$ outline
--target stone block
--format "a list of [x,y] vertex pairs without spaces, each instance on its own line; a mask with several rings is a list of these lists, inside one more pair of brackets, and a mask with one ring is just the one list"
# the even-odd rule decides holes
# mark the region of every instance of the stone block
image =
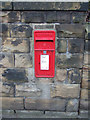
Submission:
[[84,53],[84,66],[83,67],[85,68],[89,68],[90,64],[90,59],[89,61],[90,57],[90,54],[88,53]]
[[66,111],[71,112],[78,112],[78,110],[79,100],[75,99],[72,99],[68,101]]
[[25,101],[25,108],[27,109],[36,110],[34,109],[41,110],[50,110],[53,111],[51,110],[58,111],[63,111],[61,112],[65,111],[65,108],[66,100],[62,99],[36,99],[26,98]]
[[80,25],[76,24],[62,24],[60,25],[56,25],[57,35],[57,36],[61,38],[66,38],[64,37],[68,38],[66,37],[73,38],[71,37],[76,38],[84,38],[85,34],[85,30],[84,26],[79,24]]
[[2,2],[0,5],[0,10],[12,10],[12,3],[8,1],[6,2]]
[[88,110],[80,110],[79,118],[86,118],[84,119],[89,118],[88,114]]
[[58,39],[57,42],[57,49],[58,53],[65,53],[67,49],[67,40],[65,39]]
[[65,82],[67,78],[67,70],[63,69],[56,69],[56,81],[63,82]]
[[17,96],[20,97],[18,96],[31,97],[39,97],[41,94],[41,90],[37,87],[35,83],[23,83],[25,84],[16,85],[16,96]]
[[22,38],[27,38],[32,37],[32,27],[28,24],[11,24],[10,28],[11,30],[11,37],[12,37],[19,38],[17,37]]
[[58,11],[56,12],[57,18],[57,22],[62,23],[60,24],[65,23],[71,23],[71,21],[70,17],[71,13],[68,11],[63,12],[65,11]]
[[76,38],[77,39],[69,39],[68,42],[68,51],[71,53],[82,53],[84,50],[84,39],[80,39]]
[[57,67],[62,68],[71,68],[75,67],[78,68],[82,68],[83,56],[83,54],[72,54],[68,53],[66,54],[57,54],[56,59],[56,63]]
[[90,79],[89,72],[88,70],[83,70],[82,79],[82,88],[86,88],[90,87],[90,82],[88,80]]
[[10,24],[4,23],[0,23],[0,37],[10,37]]
[[4,38],[6,37],[2,38],[2,47],[3,45],[2,50],[4,52],[11,52],[20,53],[25,52],[26,53],[30,51],[30,40],[27,38]]
[[52,23],[57,22],[57,16],[56,11],[52,12],[53,11],[50,11],[46,12],[46,22],[48,23]]
[[8,23],[19,22],[20,20],[20,12],[18,11],[3,11],[1,12],[0,13],[0,17],[2,18],[1,21],[3,23]]
[[16,68],[8,68],[4,70],[2,70],[2,78],[4,82],[11,83],[23,83],[28,82],[28,70],[23,68],[22,69]]
[[90,40],[85,40],[85,50],[86,52],[90,52],[90,46],[89,48],[90,44]]
[[88,100],[80,100],[80,109],[83,110],[88,110],[88,106],[89,102]]
[[31,23],[43,23],[44,21],[44,16],[45,12],[33,11],[25,11],[23,12],[22,13],[22,22]]
[[90,38],[90,24],[88,23],[86,23],[85,26],[85,39],[89,40]]
[[2,38],[0,36],[0,53],[2,49]]
[[81,99],[88,99],[88,91],[89,93],[88,89],[81,89]]
[[[2,97],[2,110],[20,110],[24,109],[23,102],[23,98],[18,97],[20,98],[8,97]],[[0,99],[1,99],[1,98],[0,97]]]
[[0,53],[0,67],[14,67],[14,55],[10,53]]
[[2,91],[0,93],[1,93],[0,96],[5,97],[9,97],[14,96],[14,86],[9,84],[1,83],[2,85],[2,89],[1,87]]
[[13,5],[13,9],[16,10],[78,10],[82,11],[80,10],[87,11],[88,11],[88,2],[81,2],[83,3],[77,2],[67,2],[69,3],[63,2],[14,2]]
[[51,97],[55,97],[68,98],[79,98],[80,90],[80,85],[76,84],[57,84],[59,85],[55,85],[51,87]]
[[68,69],[68,78],[70,83],[75,84],[80,84],[81,82],[82,74],[82,70],[76,69]]
[[72,12],[72,22],[75,23],[82,23],[80,24],[85,23],[86,23],[86,19],[87,13],[85,12]]
[[32,56],[29,54],[15,54],[15,67],[26,67],[27,68],[32,67]]
[[34,29],[54,29],[54,25],[52,24],[45,24],[47,23],[43,24],[45,23],[41,24],[34,25]]

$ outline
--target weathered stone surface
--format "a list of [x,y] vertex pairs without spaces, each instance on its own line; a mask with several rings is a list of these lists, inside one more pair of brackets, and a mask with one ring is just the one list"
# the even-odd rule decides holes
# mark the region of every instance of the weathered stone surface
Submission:
[[79,98],[80,89],[80,85],[76,84],[57,84],[59,85],[52,86],[51,89],[51,97],[55,97],[68,98]]
[[66,100],[62,99],[64,100],[60,99],[36,99],[26,98],[25,103],[25,107],[26,109],[30,109],[35,110],[35,109],[40,110],[52,110],[61,111],[65,111],[65,108]]
[[2,38],[2,43],[3,41],[2,46],[3,46],[2,51],[5,52],[13,52],[18,53],[16,52],[20,53],[25,52],[25,53],[30,51],[30,42],[28,38],[24,39],[26,38],[4,38],[6,37]]
[[84,39],[80,39],[76,38],[78,39],[69,39],[68,42],[68,51],[71,53],[79,53],[84,51]]
[[14,55],[10,53],[0,53],[0,67],[14,67]]
[[18,11],[4,11],[0,12],[0,16],[2,19],[1,18],[2,23],[11,23],[20,21],[20,12]]
[[82,88],[86,88],[90,87],[90,82],[88,80],[90,79],[90,75],[88,70],[83,70],[82,79]]
[[58,39],[57,42],[57,49],[58,53],[65,53],[67,49],[67,40],[63,39]]
[[9,68],[2,71],[2,77],[3,81],[10,83],[21,83],[28,82],[28,74],[27,69],[23,69],[22,67],[22,69],[14,68],[10,69],[12,68]]
[[58,33],[57,32],[58,37],[62,38],[60,37],[64,38],[67,37],[71,38],[70,37],[76,38],[76,37],[80,38],[84,38],[85,30],[84,26],[79,24],[80,25],[74,24],[63,24],[59,25],[56,25],[56,29]]
[[10,25],[5,23],[0,23],[0,37],[10,37]]
[[0,3],[0,10],[12,10],[12,3],[8,1],[6,2],[4,2]]
[[42,22],[43,24],[44,20],[44,12],[34,11],[30,11],[26,12],[28,11],[24,12],[26,11],[22,12],[22,22],[30,23],[30,22],[34,23],[38,23]]
[[46,24],[42,23],[44,24],[38,24],[34,26],[34,29],[54,29],[54,25],[52,24],[48,24],[44,23]]
[[72,68],[70,67],[82,68],[83,54],[72,54],[68,53],[70,54],[66,53],[68,54],[57,54],[56,61],[57,67],[62,68]]
[[88,91],[89,93],[88,89],[82,89],[81,92],[81,99],[88,99]]
[[5,97],[15,96],[14,95],[14,86],[13,85],[1,83],[2,85],[2,91],[0,91],[1,95],[0,93],[0,96]]
[[65,119],[70,118],[77,118],[78,114],[78,112],[65,112],[51,111],[45,111],[46,119],[47,117],[50,118],[59,118],[59,120],[62,120],[62,118],[67,118]]
[[85,100],[80,100],[80,109],[84,110],[88,110],[88,107],[89,101]]
[[88,110],[80,110],[79,118],[87,118],[88,119],[89,118],[88,114]]
[[11,37],[13,37],[17,38],[18,37],[23,38],[27,38],[32,37],[32,27],[30,25],[26,24],[11,24],[10,29],[11,27]]
[[73,100],[69,100],[67,106],[66,111],[71,112],[78,112],[78,110],[79,100],[75,99],[71,99]]
[[86,12],[72,12],[72,22],[75,23],[85,23],[86,22],[86,18],[87,14]]
[[0,36],[0,53],[2,49],[2,38]]
[[69,81],[70,83],[77,84],[81,83],[82,74],[82,70],[76,69],[69,69],[68,71],[68,75]]
[[89,38],[90,41],[90,24],[88,23],[86,23],[85,26],[85,37],[88,41]]
[[[18,97],[20,98],[7,97],[2,97],[2,110],[16,110],[20,109],[20,110],[24,109],[23,104],[23,98]],[[1,99],[1,98],[0,97],[0,99]]]
[[67,78],[67,70],[63,69],[57,69],[56,72],[56,80],[61,82],[65,82]]
[[48,23],[52,23],[57,22],[57,16],[56,11],[52,12],[53,11],[50,11],[46,12],[46,22]]
[[86,52],[90,52],[90,46],[89,48],[90,44],[90,40],[85,40],[85,50]]
[[69,3],[63,2],[14,2],[13,5],[14,10],[80,10],[87,11],[88,9],[88,2],[84,3],[86,2],[80,2],[82,3],[78,2],[67,2]]
[[15,54],[15,67],[32,67],[32,56],[29,54]]
[[88,53],[84,53],[84,68],[88,68],[90,65],[90,59],[89,61],[90,57],[90,54]]
[[20,96],[29,97],[39,97],[41,94],[41,90],[38,88],[37,87],[35,83],[30,84],[32,83],[27,83],[25,84],[16,85],[16,96]]
[[70,12],[64,11],[66,12],[62,11],[58,11],[56,12],[57,18],[57,22],[62,23],[70,23],[71,22],[70,17]]

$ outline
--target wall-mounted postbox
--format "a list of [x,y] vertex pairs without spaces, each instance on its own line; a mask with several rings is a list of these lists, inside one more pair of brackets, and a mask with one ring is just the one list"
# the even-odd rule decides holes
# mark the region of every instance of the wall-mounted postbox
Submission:
[[35,30],[34,33],[34,61],[35,65],[34,63],[35,67],[34,65],[35,69],[35,76],[38,77],[54,77],[55,73],[55,31],[53,30]]

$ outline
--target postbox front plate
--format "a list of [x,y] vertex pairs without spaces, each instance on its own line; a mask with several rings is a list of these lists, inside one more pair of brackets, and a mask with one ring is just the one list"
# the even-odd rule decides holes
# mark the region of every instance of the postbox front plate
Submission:
[[53,30],[38,30],[34,31],[34,61],[35,65],[34,63],[35,69],[35,76],[38,77],[54,77],[55,73],[55,31]]

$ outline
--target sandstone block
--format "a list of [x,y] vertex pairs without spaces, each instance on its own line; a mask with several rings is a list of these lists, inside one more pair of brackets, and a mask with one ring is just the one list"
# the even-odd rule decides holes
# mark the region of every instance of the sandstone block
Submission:
[[67,41],[64,39],[58,39],[57,42],[57,49],[58,53],[65,53],[67,49]]
[[42,25],[38,24],[33,27],[35,28],[33,29],[54,29],[54,25],[52,24],[45,24],[47,23],[43,24],[45,23],[41,24]]
[[2,38],[0,36],[0,53],[2,49]]
[[76,38],[78,39],[69,39],[68,42],[68,51],[71,53],[79,53],[84,51],[84,39],[80,39]]
[[78,112],[78,108],[79,102],[77,99],[71,99],[73,100],[69,100],[67,106],[66,111],[71,112]]
[[16,96],[20,97],[18,96],[31,97],[39,97],[41,94],[41,90],[37,87],[35,83],[29,84],[31,83],[23,83],[25,84],[16,85]]
[[10,37],[10,24],[4,23],[0,23],[0,37]]
[[89,71],[87,70],[83,70],[82,83],[82,88],[86,88],[90,87],[90,82],[88,81],[90,78]]
[[72,12],[72,19],[73,23],[85,23],[86,22],[86,18],[87,14],[86,12]]
[[22,67],[22,69],[16,68],[9,68],[2,71],[2,78],[4,82],[13,83],[21,83],[28,82],[28,73],[27,69],[23,69]]
[[[2,109],[5,110],[20,110],[24,109],[23,104],[23,98],[18,97],[20,98],[7,97],[2,97]],[[1,98],[0,97],[0,99],[1,99]]]
[[30,42],[29,39],[25,38],[27,39],[23,38],[22,39],[20,38],[2,38],[3,46],[2,51],[5,52],[17,52],[15,53],[20,52],[18,53],[22,52],[20,53],[25,52],[29,52],[30,50],[30,44],[29,46]]
[[86,52],[90,52],[90,46],[89,48],[90,44],[90,40],[85,40],[85,50]]
[[13,85],[1,83],[2,85],[1,89],[3,90],[1,92],[0,90],[1,95],[0,96],[5,97],[9,97],[14,96],[14,86]]
[[48,23],[52,23],[57,22],[57,18],[56,11],[53,12],[51,11],[47,12],[46,13],[46,22]]
[[69,82],[74,84],[78,84],[81,83],[82,74],[82,70],[76,69],[70,69],[72,70],[68,70],[68,74]]
[[90,57],[90,54],[88,53],[84,53],[84,68],[88,68],[90,65],[90,59],[89,61]]
[[88,91],[89,93],[88,89],[82,89],[81,92],[81,99],[88,99]]
[[70,54],[66,53],[68,54],[57,54],[56,61],[57,67],[62,68],[70,68],[74,67],[78,68],[82,68],[83,54],[72,54],[68,53]]
[[68,98],[79,98],[80,89],[80,85],[76,84],[61,84],[53,86],[51,88],[51,97],[55,97]]
[[12,3],[8,1],[6,2],[2,2],[2,4],[0,4],[0,10],[12,10]]
[[19,38],[17,37],[22,38],[27,38],[32,37],[32,27],[30,25],[26,24],[11,24],[10,28],[11,30],[11,37],[12,37]]
[[0,15],[2,19],[2,23],[11,23],[20,21],[20,12],[18,11],[2,11],[1,13],[0,11]]
[[88,107],[89,101],[85,100],[80,100],[80,109],[83,110],[88,110]]
[[31,67],[32,67],[32,56],[29,54],[15,54],[15,67],[28,67],[26,68]]
[[25,103],[25,107],[26,109],[30,109],[35,110],[35,109],[40,110],[50,110],[61,111],[65,111],[65,106],[66,100],[58,99],[36,99],[26,98]]
[[23,12],[22,13],[22,22],[31,23],[31,22],[36,23],[41,23],[39,22],[43,23],[44,21],[44,16],[45,12],[33,11],[27,11],[29,12],[25,11]]
[[10,53],[0,53],[0,67],[14,67],[14,55]]
[[84,26],[79,24],[80,25],[72,24],[63,24],[59,25],[56,25],[56,29],[58,33],[57,32],[58,37],[63,38],[68,37],[71,38],[69,37],[78,38],[76,37],[80,38],[84,38],[85,33],[85,29]]
[[56,72],[56,80],[61,82],[65,82],[65,81],[67,78],[67,70],[63,69],[57,69]]

